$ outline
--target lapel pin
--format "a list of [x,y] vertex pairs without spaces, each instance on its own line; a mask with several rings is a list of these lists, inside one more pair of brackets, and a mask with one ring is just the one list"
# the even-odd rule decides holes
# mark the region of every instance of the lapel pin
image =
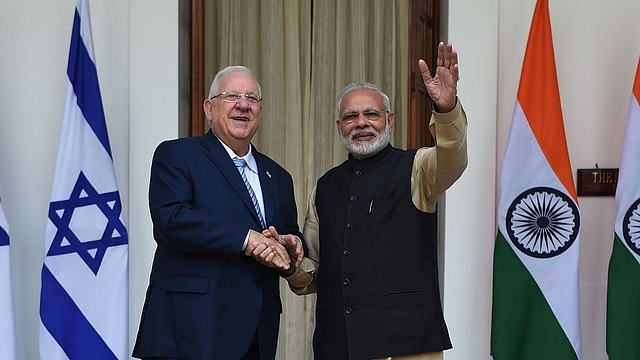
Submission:
[[266,171],[266,175],[270,178],[271,178],[271,175],[269,171]]

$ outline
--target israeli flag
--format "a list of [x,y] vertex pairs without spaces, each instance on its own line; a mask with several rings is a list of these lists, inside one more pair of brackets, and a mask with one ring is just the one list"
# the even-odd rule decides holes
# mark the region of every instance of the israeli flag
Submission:
[[0,359],[15,360],[16,358],[15,336],[12,294],[9,240],[9,227],[0,202]]
[[68,79],[61,132],[48,215],[44,264],[42,270],[42,284],[40,304],[40,355],[42,360],[57,359],[99,360],[100,359],[128,359],[127,334],[128,315],[127,298],[128,238],[122,212],[122,205],[116,181],[95,63],[91,32],[88,0],[78,0],[74,17],[67,71]]

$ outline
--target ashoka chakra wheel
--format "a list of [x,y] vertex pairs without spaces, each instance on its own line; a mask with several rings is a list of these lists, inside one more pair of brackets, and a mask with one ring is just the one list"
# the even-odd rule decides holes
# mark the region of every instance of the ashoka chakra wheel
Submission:
[[506,227],[509,238],[518,249],[527,255],[538,258],[547,258],[559,255],[565,251],[573,244],[579,232],[580,216],[575,202],[564,193],[555,189],[546,187],[536,187],[521,193],[511,204],[506,215]]
[[636,254],[640,256],[640,199],[637,199],[628,210],[623,219],[622,226],[622,230],[624,239],[627,244]]

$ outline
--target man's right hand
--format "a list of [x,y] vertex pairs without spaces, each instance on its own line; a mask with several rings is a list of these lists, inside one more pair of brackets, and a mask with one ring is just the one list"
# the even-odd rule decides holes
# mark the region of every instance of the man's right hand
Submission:
[[457,87],[457,83],[459,79],[458,55],[451,42],[446,45],[441,41],[438,46],[437,66],[433,77],[432,77],[428,66],[424,60],[420,59],[418,62],[418,66],[422,75],[425,87],[429,95],[436,105],[438,112],[445,113],[449,112],[456,106]]
[[289,256],[292,261],[293,270],[298,267],[299,267],[303,260],[304,256],[303,251],[303,247],[300,238],[294,235],[290,234],[279,235],[275,227],[271,226],[262,232],[264,236],[271,237],[277,239],[279,243],[283,245],[287,251]]
[[251,230],[249,236],[248,242],[244,252],[246,256],[252,256],[257,261],[266,266],[275,268],[280,271],[287,271],[290,267],[290,258],[285,247],[273,238],[264,236],[264,235],[255,231]]

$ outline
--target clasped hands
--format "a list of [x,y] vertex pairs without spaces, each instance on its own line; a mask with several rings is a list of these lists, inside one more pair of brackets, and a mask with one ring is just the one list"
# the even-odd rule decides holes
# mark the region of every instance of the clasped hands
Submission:
[[279,235],[274,226],[270,226],[261,233],[251,230],[249,236],[248,242],[244,252],[246,256],[251,256],[257,261],[266,266],[275,268],[284,275],[292,274],[300,265],[303,259],[303,250],[301,242],[297,236],[289,234]]

